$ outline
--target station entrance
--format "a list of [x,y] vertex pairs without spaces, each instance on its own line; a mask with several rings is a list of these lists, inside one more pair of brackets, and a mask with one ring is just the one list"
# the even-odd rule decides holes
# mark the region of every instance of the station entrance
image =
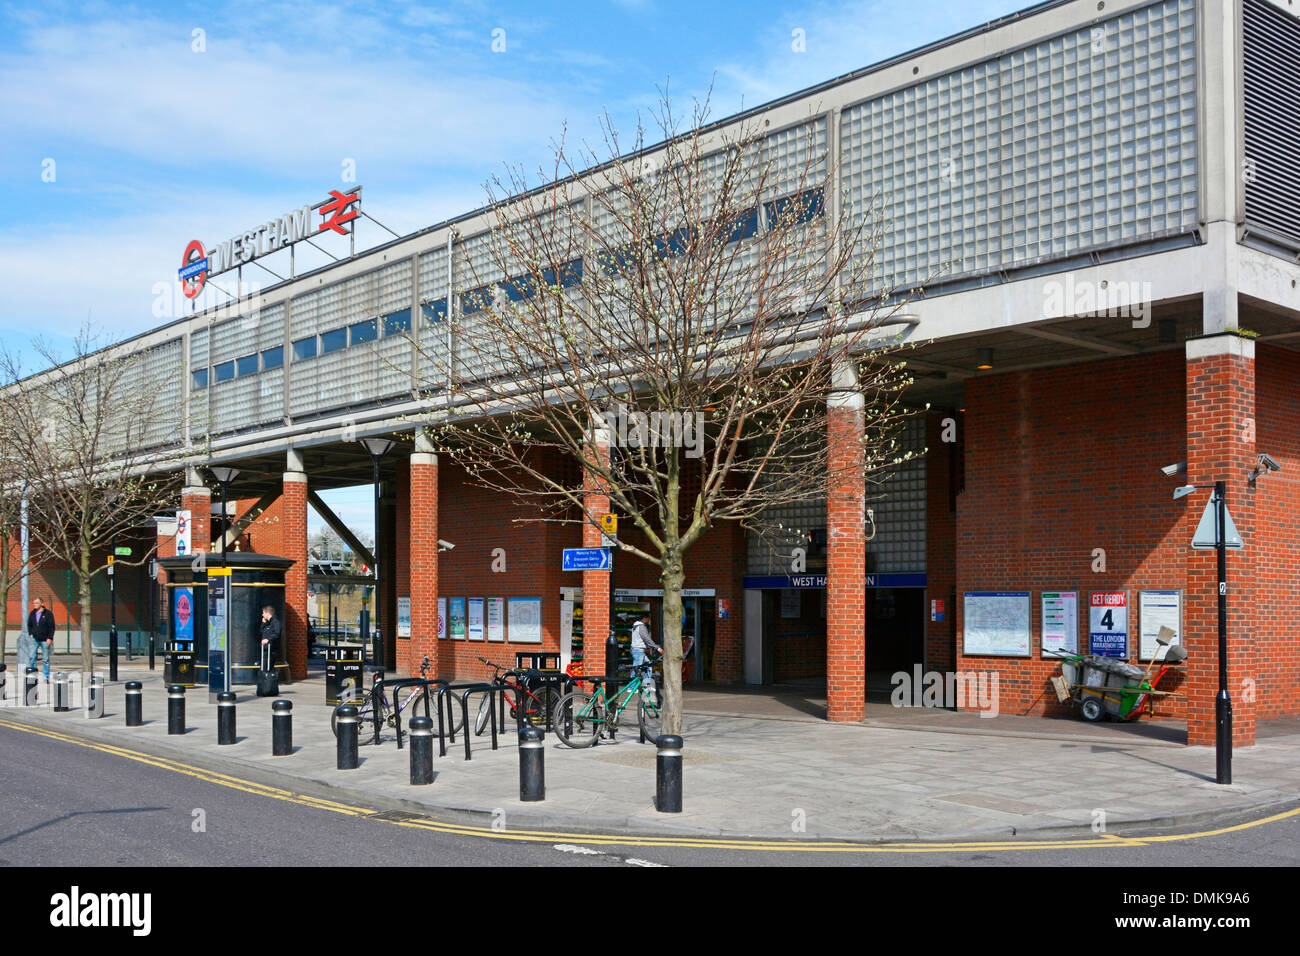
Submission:
[[[825,680],[827,620],[825,574],[794,576],[745,577],[745,683],[753,685],[805,684]],[[865,624],[863,636],[868,687],[888,686],[891,675],[900,671],[910,672],[917,663],[925,666],[925,638],[927,617],[926,574],[868,574],[865,589]]]

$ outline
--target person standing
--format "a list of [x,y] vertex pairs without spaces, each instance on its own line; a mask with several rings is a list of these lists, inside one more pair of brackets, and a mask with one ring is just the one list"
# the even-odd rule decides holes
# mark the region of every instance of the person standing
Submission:
[[274,667],[278,659],[282,632],[282,626],[275,616],[273,607],[268,605],[262,608],[262,618],[260,628],[262,645],[269,645],[270,651],[271,666]]
[[638,668],[647,664],[646,649],[651,648],[662,653],[662,648],[654,642],[651,636],[649,626],[651,617],[648,611],[639,616],[631,631],[631,650],[633,667]]
[[32,609],[27,622],[27,630],[34,643],[31,660],[29,666],[35,668],[38,656],[43,656],[44,662],[43,674],[47,681],[50,676],[50,659],[55,628],[54,617],[50,610],[45,607],[42,598],[34,598],[31,603]]

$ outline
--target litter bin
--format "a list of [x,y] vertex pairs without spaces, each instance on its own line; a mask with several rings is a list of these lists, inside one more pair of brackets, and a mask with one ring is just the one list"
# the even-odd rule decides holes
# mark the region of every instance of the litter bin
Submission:
[[341,644],[325,648],[326,664],[326,704],[335,705],[358,699],[364,687],[362,644]]
[[516,652],[516,669],[520,670],[529,669],[558,671],[560,666],[560,652]]
[[177,684],[188,687],[196,686],[195,654],[192,642],[170,642],[166,645],[164,669],[164,684]]

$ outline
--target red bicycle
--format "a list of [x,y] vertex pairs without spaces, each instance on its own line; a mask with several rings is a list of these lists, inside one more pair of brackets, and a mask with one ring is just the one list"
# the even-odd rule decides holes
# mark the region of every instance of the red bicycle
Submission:
[[[503,693],[512,719],[522,720],[532,725],[545,726],[554,703],[561,695],[552,683],[547,681],[520,681],[506,674],[510,669],[479,656],[480,661],[495,670],[490,683],[504,688]],[[488,726],[495,695],[483,694],[474,725],[475,735],[481,735]]]

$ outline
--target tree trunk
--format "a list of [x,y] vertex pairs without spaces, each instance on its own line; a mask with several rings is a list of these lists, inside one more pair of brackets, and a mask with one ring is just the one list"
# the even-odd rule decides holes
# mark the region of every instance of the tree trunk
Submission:
[[665,696],[662,727],[664,733],[680,735],[682,727],[682,642],[681,634],[683,613],[682,590],[684,572],[679,555],[668,555],[661,578],[663,593],[662,609],[664,658],[663,679]]
[[83,673],[86,679],[93,674],[93,648],[91,642],[92,614],[92,598],[91,555],[88,548],[82,547],[78,589],[81,618],[80,628],[82,645],[81,652]]
[[[8,615],[8,598],[11,585],[10,576],[10,541],[6,534],[4,537],[3,550],[0,554],[0,600],[4,603],[3,624],[0,628],[0,663],[4,663],[7,649]],[[22,615],[27,613],[27,608],[20,608],[20,625],[21,627]]]

